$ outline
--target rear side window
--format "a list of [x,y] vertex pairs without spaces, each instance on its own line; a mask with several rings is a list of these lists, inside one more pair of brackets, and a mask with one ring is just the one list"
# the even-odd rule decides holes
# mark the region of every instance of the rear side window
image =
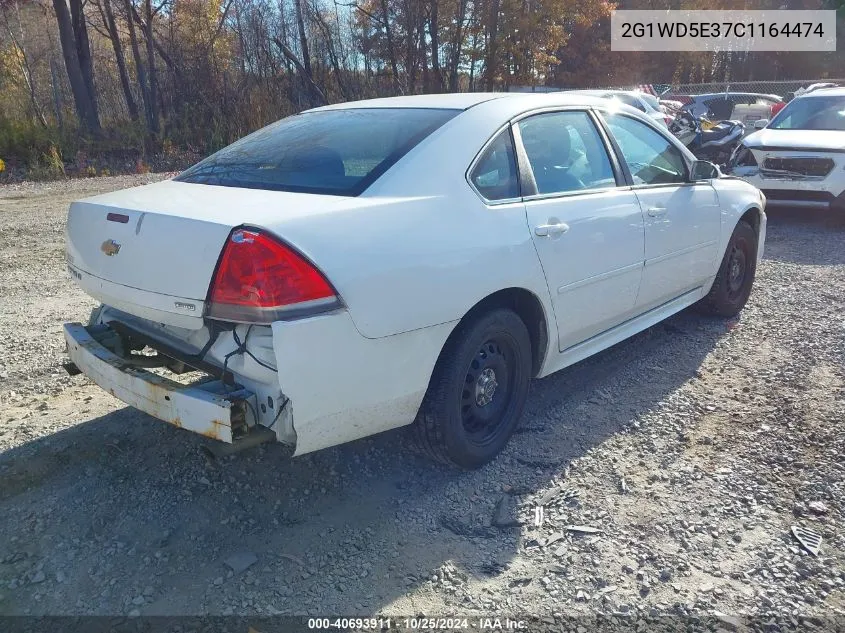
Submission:
[[470,174],[471,181],[480,194],[486,199],[492,201],[518,198],[520,194],[513,144],[510,130],[506,129],[499,134],[494,141],[489,144],[484,153]]
[[424,138],[461,111],[452,109],[391,108],[366,108],[308,112],[283,119],[260,130],[219,151],[182,173],[176,180],[183,182],[245,188],[352,196],[360,194]]

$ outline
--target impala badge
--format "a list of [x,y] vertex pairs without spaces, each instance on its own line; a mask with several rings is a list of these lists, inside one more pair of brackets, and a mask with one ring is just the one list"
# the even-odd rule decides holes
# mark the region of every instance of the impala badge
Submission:
[[112,239],[110,239],[103,242],[100,249],[105,255],[109,256],[113,256],[118,254],[121,248],[121,244]]

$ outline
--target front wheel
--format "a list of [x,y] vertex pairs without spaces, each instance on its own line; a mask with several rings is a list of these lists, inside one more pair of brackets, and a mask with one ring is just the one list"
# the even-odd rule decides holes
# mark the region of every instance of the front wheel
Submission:
[[496,309],[458,326],[439,359],[414,425],[418,444],[430,456],[438,461],[468,469],[478,468],[492,459],[502,450],[521,417],[528,391],[532,364],[530,337],[525,324],[517,314],[507,309]]
[[711,290],[698,304],[699,309],[706,314],[725,317],[732,317],[737,315],[745,305],[750,295],[756,271],[758,236],[753,227],[745,221],[740,221],[733,232]]

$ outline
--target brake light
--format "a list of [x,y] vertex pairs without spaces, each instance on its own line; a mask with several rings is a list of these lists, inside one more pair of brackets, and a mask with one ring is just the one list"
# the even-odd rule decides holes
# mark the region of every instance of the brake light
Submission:
[[215,319],[251,323],[266,323],[320,312],[339,306],[339,301],[336,292],[317,268],[297,252],[272,236],[254,229],[236,229],[230,235],[224,247],[209,294],[208,316]]

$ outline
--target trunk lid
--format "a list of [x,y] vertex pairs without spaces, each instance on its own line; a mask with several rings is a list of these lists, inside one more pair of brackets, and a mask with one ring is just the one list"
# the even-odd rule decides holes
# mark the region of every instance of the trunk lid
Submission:
[[72,275],[87,293],[101,301],[135,315],[182,327],[201,328],[206,298],[220,253],[232,228],[244,224],[262,227],[277,223],[281,219],[322,212],[345,200],[336,196],[267,191],[163,181],[158,183],[97,196],[72,203],[69,211],[66,236],[68,264]]

